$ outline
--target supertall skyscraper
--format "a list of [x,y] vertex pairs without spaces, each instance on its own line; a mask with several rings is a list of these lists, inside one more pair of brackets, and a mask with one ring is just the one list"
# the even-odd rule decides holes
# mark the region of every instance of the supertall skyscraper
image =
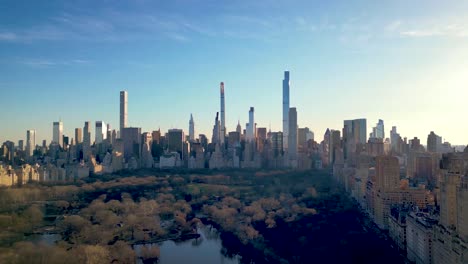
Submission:
[[27,131],[26,148],[26,153],[27,157],[31,157],[35,148],[36,144],[36,131],[34,130],[29,130]]
[[63,122],[61,121],[57,122],[53,122],[53,136],[52,143],[58,144],[59,146],[63,147]]
[[127,127],[128,125],[128,92],[126,91],[121,91],[120,94],[120,133],[122,133],[123,128]]
[[251,141],[255,140],[255,130],[256,132],[254,117],[254,107],[250,107],[249,114],[249,123],[246,124],[246,139],[247,141]]
[[284,150],[288,150],[288,144],[289,124],[289,110],[290,104],[289,100],[290,80],[290,75],[289,71],[285,71],[284,73],[283,86],[283,144]]
[[224,82],[221,82],[220,85],[220,96],[221,118],[220,122],[221,120],[220,126],[221,124],[220,131],[220,143],[223,144],[225,140],[226,133],[225,120],[225,105],[224,86]]
[[191,113],[189,124],[189,138],[190,142],[194,142],[195,140],[195,124],[193,119],[193,115]]

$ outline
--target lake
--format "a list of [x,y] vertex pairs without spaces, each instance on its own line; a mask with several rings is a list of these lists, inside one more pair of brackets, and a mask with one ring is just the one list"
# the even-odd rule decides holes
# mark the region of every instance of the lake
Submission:
[[[239,257],[230,258],[222,254],[223,249],[222,242],[216,229],[215,229],[210,226],[204,226],[198,228],[197,232],[200,234],[200,238],[188,240],[182,242],[166,241],[159,244],[152,244],[160,247],[160,255],[159,264],[190,263],[219,264],[219,263],[226,264],[235,264],[239,263]],[[136,245],[135,250],[138,256],[141,249],[142,245]],[[142,263],[140,259],[137,263]]]

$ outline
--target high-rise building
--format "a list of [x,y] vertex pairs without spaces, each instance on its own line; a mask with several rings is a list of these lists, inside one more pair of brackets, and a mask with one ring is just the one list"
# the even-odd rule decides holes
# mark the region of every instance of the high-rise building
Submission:
[[298,133],[297,116],[297,112],[295,107],[291,107],[293,108],[289,108],[289,115],[288,122],[289,120],[288,137],[288,150],[287,150],[289,157],[290,160],[297,160],[298,142]]
[[19,140],[18,143],[18,147],[20,151],[24,151],[25,150],[24,147],[24,140]]
[[283,146],[284,150],[288,149],[288,139],[289,119],[289,109],[290,101],[289,103],[290,85],[290,74],[289,70],[284,72],[283,87],[283,97],[282,101],[283,111]]
[[82,143],[82,128],[75,128],[75,141],[76,145],[77,145],[81,143]]
[[219,116],[219,112],[216,113],[215,123],[213,127],[212,142],[214,144],[219,144],[220,142],[220,125]]
[[271,135],[271,140],[273,157],[277,157],[282,156],[283,150],[283,133],[281,132],[272,132]]
[[27,131],[26,142],[26,153],[27,157],[29,157],[33,155],[34,150],[36,146],[36,131],[34,130],[29,130]]
[[128,125],[128,92],[126,91],[121,91],[120,94],[120,133],[122,133],[123,128],[127,127]]
[[61,121],[57,122],[53,122],[53,135],[52,144],[57,144],[62,147],[63,147],[63,122]]
[[95,126],[95,144],[97,144],[101,143],[106,139],[107,135],[107,129],[106,124],[102,121],[96,121]]
[[91,133],[90,129],[91,129],[89,121],[86,121],[83,130],[84,131],[83,138],[83,157],[86,161],[90,150],[91,142]]
[[370,133],[370,138],[378,138],[383,139],[385,138],[384,125],[384,121],[380,119],[379,118],[378,122],[375,127],[373,127],[371,135]]
[[137,159],[140,158],[141,133],[141,128],[129,127],[124,127],[122,131],[121,132],[121,138],[123,142],[124,157],[127,162],[133,157]]
[[191,113],[189,124],[189,140],[190,142],[194,142],[195,140],[195,124],[193,119],[193,115]]
[[427,151],[429,152],[436,153],[440,147],[438,147],[439,143],[438,140],[439,136],[437,135],[436,135],[432,130],[428,136],[427,141]]
[[168,151],[171,152],[178,152],[180,155],[180,159],[184,159],[183,155],[184,137],[184,133],[182,129],[170,129],[167,134],[168,138]]
[[344,158],[347,159],[356,152],[356,150],[359,144],[364,145],[367,143],[367,124],[366,119],[355,119],[353,120],[344,120],[343,135],[343,150]]
[[249,114],[249,122],[250,123],[246,124],[246,139],[247,141],[251,141],[255,140],[256,135],[255,137],[256,127],[254,117],[254,107],[250,107]]
[[161,137],[161,133],[159,129],[152,132],[152,141],[155,142],[157,143],[155,144],[160,144],[161,142],[160,143]]
[[391,156],[377,156],[376,159],[376,181],[377,187],[382,191],[392,191],[398,189],[400,185],[400,170],[398,158]]
[[324,140],[328,138],[329,154],[328,152],[329,156],[328,162],[329,160],[329,165],[333,165],[334,164],[336,160],[341,160],[341,157],[338,156],[338,153],[340,153],[341,147],[341,135],[340,130],[328,130],[328,128],[326,134],[325,132]]
[[221,113],[220,132],[220,143],[223,144],[225,140],[226,135],[225,118],[225,103],[224,86],[224,82],[221,82],[220,85],[220,108]]
[[240,123],[240,122],[239,120],[236,128],[236,132],[240,134],[238,135],[242,135],[242,129]]

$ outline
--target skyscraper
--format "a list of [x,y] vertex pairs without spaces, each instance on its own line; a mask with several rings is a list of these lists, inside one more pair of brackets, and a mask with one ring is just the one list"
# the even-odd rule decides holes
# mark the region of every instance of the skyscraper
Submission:
[[189,124],[189,138],[190,142],[194,142],[195,140],[195,124],[193,119],[193,115],[191,113]]
[[81,143],[82,143],[82,129],[80,128],[75,128],[75,144],[77,145]]
[[226,135],[225,118],[225,105],[224,86],[224,82],[221,82],[220,85],[220,103],[221,111],[220,136],[220,143],[223,144],[225,140]]
[[385,138],[384,125],[384,121],[380,119],[379,118],[377,125],[376,123],[376,127],[374,127],[371,134],[370,135],[371,138],[378,138],[383,139]]
[[376,183],[378,188],[382,191],[391,191],[399,188],[400,176],[400,171],[399,162],[397,158],[392,156],[377,156],[376,159]]
[[439,146],[438,138],[440,138],[439,136],[432,131],[431,131],[429,135],[428,134],[427,143],[427,151],[429,152],[436,153],[438,150],[438,144]]
[[219,112],[216,113],[215,123],[213,127],[212,143],[217,144],[221,143],[220,142],[220,125],[219,116]]
[[182,129],[170,129],[167,134],[168,138],[168,151],[171,152],[175,152],[179,153],[181,159],[184,159],[183,152],[184,133]]
[[29,130],[27,131],[26,148],[26,153],[27,157],[31,157],[35,148],[36,144],[36,131],[34,130]]
[[61,121],[57,122],[53,122],[53,136],[52,143],[58,144],[59,146],[63,147],[63,122]]
[[290,76],[289,70],[284,72],[283,87],[283,144],[284,150],[288,149],[289,119],[289,104],[290,106],[289,98],[290,80],[289,82]]
[[129,127],[125,127],[121,132],[121,138],[123,142],[124,157],[127,162],[133,157],[137,159],[141,158],[140,157],[141,135],[141,128]]
[[128,125],[128,92],[126,91],[121,91],[120,94],[120,133],[122,133],[123,128],[127,127]]
[[255,140],[255,134],[256,128],[255,130],[254,112],[254,107],[250,107],[249,114],[249,123],[247,124],[246,131],[246,139],[247,141],[251,141]]
[[86,161],[87,159],[87,155],[90,149],[91,143],[91,139],[90,122],[88,121],[86,121],[83,130],[84,131],[83,138],[83,157]]
[[236,128],[236,132],[240,134],[238,135],[242,135],[242,129],[240,123],[240,122],[239,120]]
[[107,135],[107,129],[106,124],[102,121],[96,121],[95,126],[95,144],[97,144],[101,143],[106,139]]
[[287,149],[288,155],[290,160],[297,160],[298,142],[298,133],[297,116],[297,112],[295,107],[291,108],[289,108],[289,119],[288,117],[289,124],[288,133],[289,131],[288,138],[288,151]]

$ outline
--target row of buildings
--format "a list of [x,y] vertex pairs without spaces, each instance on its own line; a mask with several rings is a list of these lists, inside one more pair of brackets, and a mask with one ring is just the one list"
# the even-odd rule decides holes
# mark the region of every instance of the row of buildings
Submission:
[[331,131],[329,140],[330,154],[329,160],[335,178],[360,205],[380,229],[385,230],[398,247],[407,257],[410,262],[419,264],[444,263],[468,263],[468,147],[462,152],[455,152],[447,143],[443,144],[440,138],[433,132],[429,133],[426,147],[422,146],[419,139],[406,140],[401,138],[394,127],[390,132],[390,139],[383,139],[383,121],[378,123],[364,145],[360,139],[360,130],[353,127],[360,126],[359,122],[345,121],[342,138],[336,131]]

